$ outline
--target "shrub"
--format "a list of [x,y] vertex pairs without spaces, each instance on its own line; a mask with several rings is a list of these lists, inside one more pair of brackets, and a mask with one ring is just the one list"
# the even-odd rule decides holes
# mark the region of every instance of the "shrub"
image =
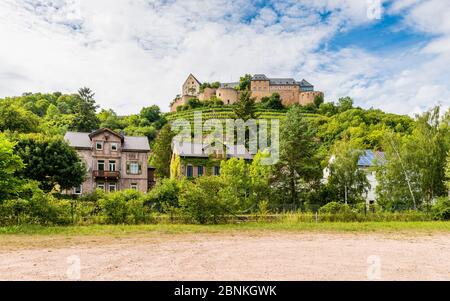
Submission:
[[173,179],[164,179],[160,182],[147,194],[145,203],[149,205],[157,210],[161,212],[167,212],[166,209],[179,207],[178,199],[180,190],[180,188],[177,180]]
[[113,193],[105,194],[103,198],[98,202],[105,219],[106,223],[118,224],[123,223],[140,223],[146,221],[146,216],[149,211],[144,205],[144,196],[142,192],[130,189],[128,190],[118,191]]
[[103,214],[104,214],[106,219],[105,222],[114,224],[125,223],[127,215],[127,207],[126,202],[122,195],[118,193],[110,193],[112,194],[104,195],[106,196],[98,201],[98,202]]
[[182,189],[180,195],[180,203],[183,214],[192,220],[201,224],[212,223],[217,223],[226,219],[225,218],[226,214],[232,213],[232,205],[227,203],[223,198],[219,197],[219,191],[223,186],[223,182],[220,177],[209,176],[204,176],[196,179],[194,182],[186,181],[182,182]]
[[437,200],[437,201],[432,207],[432,214],[434,219],[441,220],[450,220],[450,198],[446,197],[442,197]]
[[339,213],[347,213],[352,211],[349,205],[337,202],[331,202],[327,204],[321,207],[320,206],[319,213],[323,214],[322,213],[336,214]]

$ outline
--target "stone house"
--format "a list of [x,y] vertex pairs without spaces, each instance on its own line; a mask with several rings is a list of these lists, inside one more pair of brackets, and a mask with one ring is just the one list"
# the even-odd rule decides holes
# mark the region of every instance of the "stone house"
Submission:
[[126,189],[135,189],[143,192],[147,192],[149,185],[153,183],[153,179],[149,178],[149,173],[152,174],[152,169],[148,167],[148,156],[150,149],[147,137],[138,137],[126,136],[106,128],[102,128],[91,133],[75,132],[67,132],[63,138],[78,152],[81,159],[84,163],[87,169],[86,179],[80,187],[76,187],[65,193],[80,195],[90,193],[99,188],[109,192]]

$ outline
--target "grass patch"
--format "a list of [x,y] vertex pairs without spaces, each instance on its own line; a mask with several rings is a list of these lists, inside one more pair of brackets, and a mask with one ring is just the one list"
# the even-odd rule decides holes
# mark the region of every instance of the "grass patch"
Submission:
[[162,224],[140,225],[100,225],[78,226],[52,226],[24,225],[18,226],[0,227],[0,235],[18,234],[21,235],[124,235],[152,233],[171,234],[194,233],[229,233],[243,231],[283,231],[300,232],[304,231],[311,232],[393,232],[423,232],[427,233],[434,232],[450,232],[450,222],[438,221],[396,222],[323,222],[315,223],[288,221],[281,221],[279,222],[251,222],[239,224],[200,225],[184,224]]

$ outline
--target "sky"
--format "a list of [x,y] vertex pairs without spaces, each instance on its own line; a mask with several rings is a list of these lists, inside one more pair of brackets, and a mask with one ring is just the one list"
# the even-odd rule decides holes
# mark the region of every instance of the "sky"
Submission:
[[96,93],[96,101],[103,108],[111,108],[121,115],[139,112],[142,107],[157,104],[164,111],[168,111],[171,100],[181,92],[181,85],[191,72],[201,81],[236,81],[244,74],[264,73],[269,77],[292,77],[298,80],[305,79],[325,94],[326,101],[337,101],[340,97],[351,96],[357,106],[378,108],[388,112],[413,115],[439,104],[446,108],[450,107],[450,1],[442,0],[254,0],[0,0],[0,97],[20,95],[25,92],[53,92],[74,93],[81,87],[87,86]]

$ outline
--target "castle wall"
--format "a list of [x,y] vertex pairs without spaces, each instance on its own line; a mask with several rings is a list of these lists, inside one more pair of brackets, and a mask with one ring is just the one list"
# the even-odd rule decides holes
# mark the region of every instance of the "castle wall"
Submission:
[[229,104],[233,104],[237,102],[239,98],[239,95],[238,91],[233,88],[218,88],[216,92],[216,97],[222,100],[225,105]]
[[300,92],[299,95],[298,103],[302,105],[304,105],[309,104],[314,102],[315,97],[320,95],[323,96],[323,92],[317,91],[309,91],[307,92]]
[[269,96],[273,93],[270,92],[270,82],[267,80],[260,80],[262,81],[256,80],[252,80],[250,85],[250,89],[252,93],[252,97],[255,97],[258,102],[260,101],[262,97]]
[[210,88],[205,88],[203,92],[199,94],[198,99],[201,101],[210,100],[212,96],[216,96],[216,89]]

